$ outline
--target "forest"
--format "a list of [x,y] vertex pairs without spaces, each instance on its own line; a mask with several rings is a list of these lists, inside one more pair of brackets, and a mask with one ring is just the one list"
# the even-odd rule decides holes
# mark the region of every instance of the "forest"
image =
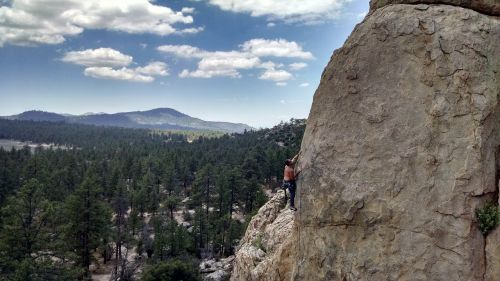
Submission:
[[5,150],[0,148],[0,280],[91,280],[95,267],[106,266],[112,270],[111,280],[199,280],[197,269],[200,259],[208,257],[222,258],[233,254],[250,218],[269,199],[266,194],[280,186],[284,160],[298,153],[305,126],[305,120],[294,119],[271,128],[235,134],[198,134],[194,137],[180,132],[167,132],[138,129],[115,128],[73,124],[45,122],[0,120],[0,139],[8,139],[55,144],[66,149],[29,148]]

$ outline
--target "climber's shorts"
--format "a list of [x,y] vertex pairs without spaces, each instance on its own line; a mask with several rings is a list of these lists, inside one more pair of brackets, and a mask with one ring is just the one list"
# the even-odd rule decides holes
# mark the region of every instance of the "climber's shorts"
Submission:
[[295,191],[296,187],[296,183],[293,179],[293,181],[283,181],[283,186],[282,184],[283,189],[289,189],[291,191]]

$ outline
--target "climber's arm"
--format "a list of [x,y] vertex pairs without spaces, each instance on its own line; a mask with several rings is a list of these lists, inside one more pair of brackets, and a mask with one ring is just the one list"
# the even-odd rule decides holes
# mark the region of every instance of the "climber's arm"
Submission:
[[292,158],[291,161],[294,165],[298,159],[299,156],[301,152],[299,150],[299,153]]
[[[301,172],[301,169],[300,169],[296,167],[295,166],[294,173],[294,177],[297,178]],[[296,155],[294,157],[292,160],[293,165],[294,164],[296,163],[301,152],[299,151],[300,152]]]

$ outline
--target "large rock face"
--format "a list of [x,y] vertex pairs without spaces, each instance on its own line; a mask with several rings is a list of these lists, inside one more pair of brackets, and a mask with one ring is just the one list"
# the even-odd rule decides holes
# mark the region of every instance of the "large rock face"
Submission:
[[254,216],[250,222],[244,237],[241,242],[233,264],[233,271],[231,277],[231,281],[239,281],[290,280],[292,271],[292,241],[291,236],[294,223],[294,214],[292,210],[284,209],[284,192],[280,190],[276,195],[259,210],[258,214]]
[[498,201],[498,167],[494,158],[498,157],[500,114],[498,101],[500,93],[500,18],[476,12],[483,6],[497,12],[499,0],[459,1],[379,1],[374,3],[425,2],[464,4],[465,8],[448,5],[389,5],[372,11],[364,21],[357,26],[343,47],[335,52],[324,72],[312,106],[303,141],[299,168],[303,169],[298,185],[299,210],[295,222],[294,239],[296,243],[292,280],[491,280],[498,280],[499,260],[493,253],[498,253],[499,238],[498,230],[485,239],[478,229],[473,211],[486,201]]
[[424,4],[422,3],[430,4],[444,4],[464,7],[469,8],[488,15],[493,15],[500,16],[500,0],[370,0],[371,11],[388,5],[395,4]]

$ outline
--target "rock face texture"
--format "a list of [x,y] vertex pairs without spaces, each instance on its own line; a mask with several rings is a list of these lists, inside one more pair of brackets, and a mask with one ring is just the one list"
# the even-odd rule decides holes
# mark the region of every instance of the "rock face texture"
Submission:
[[[499,280],[499,229],[486,238],[479,232],[474,210],[486,202],[498,201],[500,108],[498,102],[500,94],[500,18],[492,15],[498,13],[499,0],[387,1],[372,1],[372,11],[355,29],[342,48],[335,51],[322,76],[321,82],[315,94],[303,141],[299,167],[302,171],[298,184],[299,211],[295,218],[293,267],[292,280],[490,280]],[[419,4],[415,5],[398,3],[446,3],[464,6]]]
[[395,4],[444,4],[464,7],[467,8],[472,9],[485,14],[499,16],[500,14],[500,1],[496,0],[371,0],[370,3],[371,11],[388,5]]
[[234,256],[230,256],[219,260],[212,259],[204,260],[200,263],[199,267],[199,271],[202,275],[202,281],[228,281],[232,270],[232,264],[234,260]]
[[284,201],[285,195],[281,189],[276,195],[259,210],[258,214],[254,216],[250,222],[244,237],[240,243],[233,265],[233,271],[231,275],[231,281],[254,281],[277,280],[290,280],[292,271],[292,240],[291,235],[294,222],[294,212],[285,207]]
[[485,280],[500,280],[500,228],[497,227],[492,233],[488,235],[486,245],[486,255],[487,267],[484,281]]

